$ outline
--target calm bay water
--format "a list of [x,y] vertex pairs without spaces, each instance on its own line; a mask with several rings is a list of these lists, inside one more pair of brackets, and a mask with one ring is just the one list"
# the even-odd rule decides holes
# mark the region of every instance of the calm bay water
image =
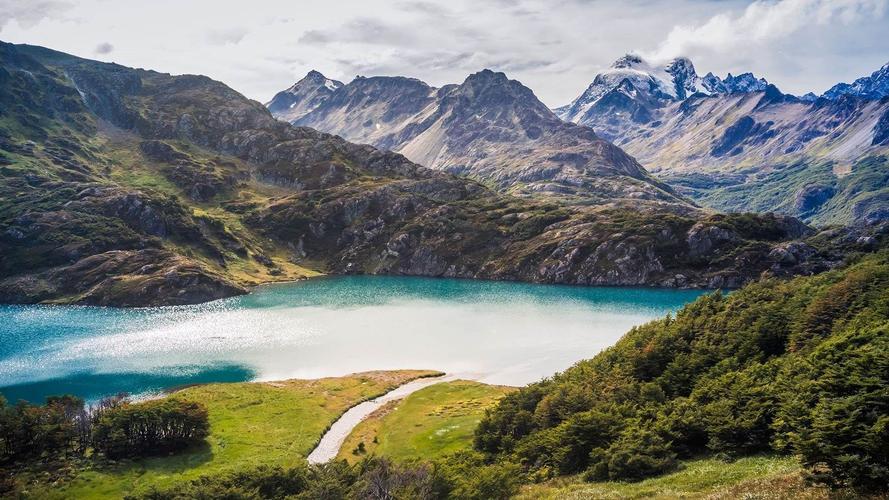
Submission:
[[72,393],[91,399],[118,392],[142,394],[193,383],[335,376],[365,370],[412,368],[435,369],[491,383],[520,385],[548,376],[613,344],[629,328],[677,309],[704,292],[631,288],[593,288],[478,281],[395,277],[358,276],[321,278],[301,282],[260,287],[250,295],[193,306],[133,310],[66,306],[0,306],[0,392],[9,400],[42,401],[46,395]]

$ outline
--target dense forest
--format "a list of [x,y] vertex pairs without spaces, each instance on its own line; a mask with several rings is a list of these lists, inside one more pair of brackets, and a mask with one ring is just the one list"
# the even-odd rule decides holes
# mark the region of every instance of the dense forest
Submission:
[[708,454],[730,458],[766,452],[798,455],[816,481],[867,491],[884,489],[889,482],[889,253],[883,251],[840,270],[788,281],[766,279],[729,294],[717,293],[702,297],[675,315],[632,329],[615,346],[555,376],[508,395],[480,422],[474,445],[495,460],[514,460],[538,478],[583,472],[587,479],[634,480],[666,472],[677,466],[677,459]]

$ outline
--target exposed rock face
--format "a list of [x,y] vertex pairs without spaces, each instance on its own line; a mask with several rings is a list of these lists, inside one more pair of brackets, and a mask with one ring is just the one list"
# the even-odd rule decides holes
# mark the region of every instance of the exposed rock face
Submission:
[[794,265],[806,261],[817,254],[817,250],[808,244],[801,242],[791,242],[778,245],[773,248],[769,255],[770,259],[776,262],[776,265]]
[[23,275],[0,279],[0,302],[11,303],[28,303],[74,296],[77,303],[93,305],[126,307],[194,304],[231,296],[247,293],[245,288],[214,272],[197,262],[162,250],[148,249],[125,251],[111,251],[85,257],[69,265],[49,269],[36,274]]
[[[413,161],[431,168],[470,177],[492,185],[502,191],[522,195],[545,195],[580,203],[606,203],[623,199],[646,200],[685,205],[666,185],[654,181],[636,161],[618,148],[596,136],[589,128],[563,123],[526,87],[501,73],[485,70],[468,77],[462,84],[433,88],[418,80],[400,77],[359,78],[337,90],[318,107],[292,122],[339,135],[350,140],[400,152]],[[285,113],[275,113],[281,118],[288,118]]]
[[688,231],[686,239],[690,257],[698,257],[712,252],[714,248],[717,248],[725,244],[738,242],[740,239],[738,235],[732,231],[718,226],[713,226],[702,223],[698,223]]
[[873,146],[889,146],[889,107],[887,107],[874,128],[874,133],[872,143]]

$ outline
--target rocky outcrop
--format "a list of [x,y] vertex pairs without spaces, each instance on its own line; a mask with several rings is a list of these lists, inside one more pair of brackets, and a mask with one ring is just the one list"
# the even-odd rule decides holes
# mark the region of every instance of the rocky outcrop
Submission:
[[92,305],[126,307],[137,307],[194,304],[247,293],[245,288],[220,275],[209,270],[198,262],[162,250],[148,249],[144,250],[113,251],[92,255],[78,260],[72,264],[49,269],[37,273],[0,279],[0,302],[11,303],[29,303],[60,300]]
[[889,146],[889,107],[887,107],[874,127],[873,134],[872,145],[877,146]]
[[[736,287],[767,272],[786,276],[805,266],[806,273],[826,269],[836,264],[833,257],[819,253],[793,262],[776,249],[791,241],[812,237],[813,230],[791,217],[715,216],[699,220],[666,212],[634,212],[623,209],[595,211],[547,207],[501,198],[483,190],[464,190],[458,181],[435,178],[422,182],[423,188],[408,180],[369,190],[342,187],[293,195],[255,213],[247,223],[311,256],[327,255],[330,269],[338,273],[371,273],[491,279],[586,285],[652,285],[678,287]],[[450,203],[442,205],[417,194],[429,190],[453,193]]]
[[695,258],[700,257],[708,254],[726,244],[736,243],[742,239],[733,231],[719,226],[711,225],[701,222],[694,225],[687,233],[686,238],[686,242],[688,246],[688,256]]

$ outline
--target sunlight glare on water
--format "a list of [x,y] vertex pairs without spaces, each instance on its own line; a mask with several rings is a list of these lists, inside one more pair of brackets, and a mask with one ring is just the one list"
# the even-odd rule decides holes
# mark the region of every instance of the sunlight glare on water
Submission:
[[491,383],[522,385],[552,374],[613,344],[629,328],[679,308],[703,292],[631,288],[593,288],[418,278],[357,276],[328,278],[258,288],[253,294],[195,306],[129,310],[104,308],[49,306],[0,306],[0,391],[9,399],[40,400],[50,394],[73,393],[90,398],[121,391],[140,393],[191,383],[321,377],[378,369],[436,369]]

